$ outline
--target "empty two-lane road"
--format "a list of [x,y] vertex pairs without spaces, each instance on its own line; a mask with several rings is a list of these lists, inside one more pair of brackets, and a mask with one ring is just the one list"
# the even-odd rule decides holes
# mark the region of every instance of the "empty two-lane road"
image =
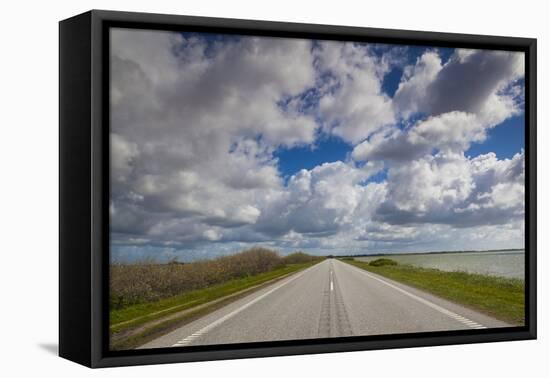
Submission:
[[142,346],[146,348],[285,340],[382,334],[505,327],[510,325],[451,302],[373,274],[334,259],[328,259],[303,271],[288,277],[226,306]]

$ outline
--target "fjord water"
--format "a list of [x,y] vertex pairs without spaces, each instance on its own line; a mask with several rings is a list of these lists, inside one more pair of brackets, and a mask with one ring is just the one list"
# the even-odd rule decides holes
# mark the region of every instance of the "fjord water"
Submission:
[[[463,252],[443,253],[438,253],[389,255],[385,256],[390,258],[401,264],[408,264],[421,267],[438,269],[444,271],[464,271],[470,273],[486,274],[487,275],[524,279],[525,255],[524,250],[505,250],[503,251]],[[371,261],[381,256],[370,256],[368,257],[355,258],[362,261]]]

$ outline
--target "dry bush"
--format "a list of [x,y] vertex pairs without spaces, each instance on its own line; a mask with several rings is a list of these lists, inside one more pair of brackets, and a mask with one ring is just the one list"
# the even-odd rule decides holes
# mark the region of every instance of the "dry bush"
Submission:
[[284,257],[283,260],[285,264],[291,264],[306,263],[314,261],[319,259],[319,257],[310,255],[300,251],[298,251]]
[[134,304],[153,301],[193,290],[205,288],[212,285],[269,271],[282,266],[289,262],[280,257],[276,252],[263,248],[256,247],[237,254],[214,259],[189,263],[181,263],[173,262],[166,264],[160,264],[149,261],[132,264],[112,264],[110,272],[110,289],[111,305],[113,309],[125,307]]

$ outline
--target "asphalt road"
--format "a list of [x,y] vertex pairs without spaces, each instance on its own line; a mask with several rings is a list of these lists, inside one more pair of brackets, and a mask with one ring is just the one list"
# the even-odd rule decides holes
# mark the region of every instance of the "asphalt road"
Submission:
[[382,334],[505,327],[510,325],[454,303],[439,298],[424,292],[365,271],[334,259],[328,259],[305,270],[288,277],[224,307],[142,346],[144,348],[286,340]]

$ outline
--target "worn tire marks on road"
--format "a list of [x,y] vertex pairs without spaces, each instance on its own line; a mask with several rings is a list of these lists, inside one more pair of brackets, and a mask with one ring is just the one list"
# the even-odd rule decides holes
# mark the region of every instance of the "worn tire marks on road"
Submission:
[[351,325],[339,286],[336,280],[336,276],[333,272],[333,267],[331,261],[328,280],[324,290],[318,330],[318,337],[324,338],[327,337],[339,337],[352,336],[353,333]]

